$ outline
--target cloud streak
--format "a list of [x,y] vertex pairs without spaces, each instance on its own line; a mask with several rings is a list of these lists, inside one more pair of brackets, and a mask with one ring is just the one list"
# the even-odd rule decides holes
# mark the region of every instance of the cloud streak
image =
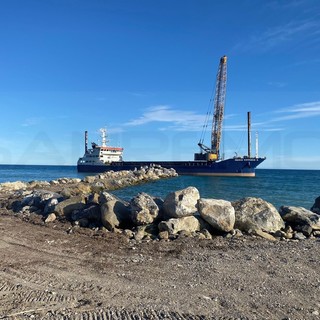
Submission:
[[44,121],[44,118],[42,117],[33,117],[29,118],[25,119],[25,120],[22,124],[23,127],[28,127],[35,126],[39,124]]
[[316,101],[314,102],[306,103],[294,105],[294,106],[276,111],[275,113],[280,114],[285,114],[282,116],[277,117],[273,119],[272,118],[272,122],[276,122],[283,121],[299,119],[303,118],[316,117],[320,116],[320,101]]
[[[169,106],[165,105],[161,105],[155,106],[149,108],[143,113],[141,117],[134,119],[130,121],[125,124],[127,126],[135,126],[144,125],[152,122],[167,123],[171,123],[169,129],[177,131],[184,131],[186,130],[191,131],[200,130],[205,120],[205,116],[197,114],[191,111],[177,110],[173,109]],[[162,128],[163,131],[169,128]]]
[[245,51],[249,51],[255,49],[266,51],[270,50],[284,43],[287,43],[293,41],[297,41],[297,39],[301,39],[301,41],[313,41],[319,42],[319,35],[320,23],[318,19],[312,19],[314,18],[306,20],[292,21],[282,25],[280,25],[270,28],[258,35],[254,35],[245,43],[240,43],[235,46],[235,50]]

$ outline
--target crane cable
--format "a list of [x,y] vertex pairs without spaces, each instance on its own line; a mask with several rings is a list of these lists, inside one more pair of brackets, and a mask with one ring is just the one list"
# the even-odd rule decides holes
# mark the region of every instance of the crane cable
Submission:
[[199,142],[202,144],[203,143],[209,122],[210,118],[211,120],[212,108],[213,110],[212,106],[214,101],[214,97],[215,87],[213,87],[210,98],[208,105],[206,114],[203,126],[202,125],[202,130]]

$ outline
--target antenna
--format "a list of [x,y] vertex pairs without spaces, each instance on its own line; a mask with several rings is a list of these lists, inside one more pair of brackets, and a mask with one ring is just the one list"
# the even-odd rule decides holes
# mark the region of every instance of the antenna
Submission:
[[106,133],[106,129],[104,128],[102,128],[98,131],[100,131],[102,142],[102,147],[106,147],[106,141],[107,143],[106,137],[107,137]]
[[258,142],[258,133],[257,131],[255,135],[256,139],[255,144],[255,149],[256,153],[255,157],[258,158],[258,147],[259,149]]

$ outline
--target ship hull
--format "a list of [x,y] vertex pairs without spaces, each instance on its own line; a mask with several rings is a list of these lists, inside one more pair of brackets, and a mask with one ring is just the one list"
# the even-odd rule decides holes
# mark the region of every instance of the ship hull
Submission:
[[166,168],[174,168],[179,175],[211,176],[230,176],[253,177],[255,176],[255,168],[266,159],[264,158],[245,158],[234,158],[215,162],[209,161],[157,161],[153,162],[149,161],[131,161],[113,162],[109,164],[77,164],[78,172],[88,172],[100,173],[108,171],[135,170],[145,166],[156,165]]

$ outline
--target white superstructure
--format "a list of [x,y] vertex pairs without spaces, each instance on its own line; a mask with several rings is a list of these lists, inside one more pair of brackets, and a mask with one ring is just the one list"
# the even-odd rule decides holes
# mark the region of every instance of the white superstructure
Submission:
[[112,162],[117,162],[122,161],[123,148],[119,147],[113,147],[107,145],[107,137],[106,128],[100,129],[101,139],[101,146],[100,146],[93,142],[92,144],[92,148],[90,149],[87,148],[87,130],[85,133],[85,152],[83,157],[79,158],[78,163],[83,165],[87,164],[91,166],[96,165],[108,164]]

